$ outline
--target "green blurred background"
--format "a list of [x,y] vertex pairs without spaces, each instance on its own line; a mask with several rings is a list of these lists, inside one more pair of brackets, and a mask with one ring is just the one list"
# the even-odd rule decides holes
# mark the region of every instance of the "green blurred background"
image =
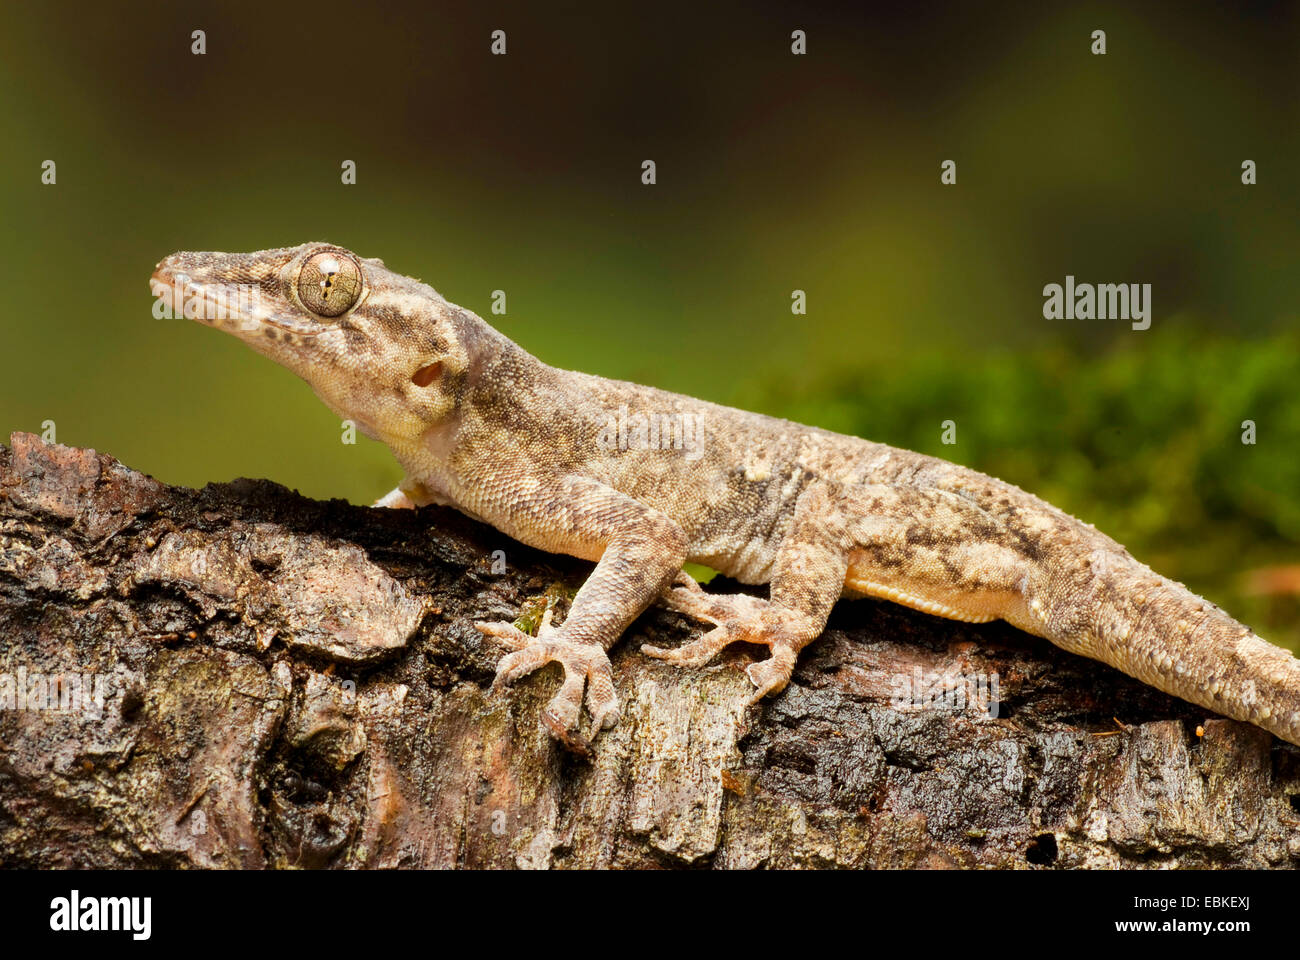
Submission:
[[[54,420],[59,442],[93,447],[174,484],[268,476],[311,495],[366,502],[395,485],[400,471],[377,443],[341,444],[339,424],[300,381],[230,338],[184,321],[154,321],[146,282],[156,260],[176,249],[248,250],[329,239],[431,283],[549,362],[770,412],[942,456],[1011,480],[1100,526],[1164,573],[1183,580],[1278,642],[1300,645],[1300,339],[1296,334],[1300,15],[1294,6],[1153,4],[817,7],[762,2],[741,6],[373,5],[317,0],[308,4],[4,4],[0,48],[3,321],[0,430],[40,430]],[[1153,284],[1152,329],[1134,333],[1124,321],[1044,321],[1042,287],[1069,274],[1082,281]],[[508,55],[489,56],[489,34],[507,31]],[[790,32],[807,30],[808,55],[790,55]],[[1259,185],[1241,185],[1242,160],[1257,161]],[[791,315],[791,290],[807,291],[808,315]],[[957,185],[940,185],[940,162],[957,161]],[[492,290],[507,292],[508,314],[490,316]],[[1107,55],[1089,54],[1093,29],[1107,31]],[[640,184],[642,160],[657,161],[658,184]],[[207,55],[191,55],[191,30],[206,30]],[[357,185],[340,184],[342,161],[357,162]],[[1257,422],[1258,444],[1241,444],[1242,420]],[[45,159],[57,161],[57,185],[40,184]],[[940,443],[942,421],[956,421],[957,444]]]

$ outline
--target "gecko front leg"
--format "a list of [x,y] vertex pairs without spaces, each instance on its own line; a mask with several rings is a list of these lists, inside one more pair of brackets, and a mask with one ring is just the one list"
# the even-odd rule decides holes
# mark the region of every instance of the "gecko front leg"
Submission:
[[562,625],[553,628],[547,615],[535,639],[505,622],[478,622],[476,628],[513,648],[499,663],[495,688],[506,686],[552,662],[561,663],[565,674],[564,683],[543,712],[542,721],[551,734],[572,750],[586,753],[590,740],[579,730],[584,690],[594,733],[616,724],[621,710],[607,653],[629,624],[655,599],[680,569],[685,557],[686,537],[680,527],[664,514],[598,482],[580,476],[544,481],[525,479],[508,498],[503,524],[519,539],[539,548],[598,560],[597,566],[578,592]]

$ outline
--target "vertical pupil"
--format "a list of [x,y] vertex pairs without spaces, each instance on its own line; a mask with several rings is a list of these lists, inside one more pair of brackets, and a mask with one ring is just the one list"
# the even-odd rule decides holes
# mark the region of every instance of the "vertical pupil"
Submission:
[[[322,253],[313,257],[305,268],[315,275],[310,280],[305,271],[300,280],[300,291],[304,301],[310,299],[317,305],[316,309],[324,316],[332,317],[340,314],[357,301],[359,296],[358,286],[359,270],[354,264],[340,256]],[[347,277],[343,278],[344,266],[350,267]],[[333,295],[337,291],[337,298]]]
[[332,257],[324,257],[317,266],[324,276],[321,282],[322,294],[323,298],[328,298],[332,285],[333,277],[338,273],[340,266],[337,260]]

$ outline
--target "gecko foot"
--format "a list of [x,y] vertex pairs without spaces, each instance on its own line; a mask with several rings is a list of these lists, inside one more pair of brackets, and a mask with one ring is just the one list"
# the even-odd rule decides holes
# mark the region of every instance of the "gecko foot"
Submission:
[[374,502],[371,506],[396,509],[415,509],[416,505],[399,486]]
[[493,690],[499,690],[552,662],[559,662],[564,667],[564,680],[559,690],[542,713],[541,720],[551,734],[569,749],[583,754],[590,753],[590,740],[580,732],[580,722],[584,690],[594,733],[612,726],[618,721],[621,711],[613,680],[611,664],[605,651],[597,645],[566,640],[558,636],[562,629],[551,625],[551,610],[546,610],[536,638],[532,637],[508,622],[476,622],[475,627],[483,633],[497,639],[513,650],[499,662]]
[[756,690],[749,703],[756,703],[770,693],[780,692],[790,681],[799,650],[820,633],[822,629],[809,616],[745,594],[729,595],[710,595],[693,582],[684,584],[680,577],[663,597],[664,603],[674,610],[715,625],[713,629],[680,647],[669,649],[647,644],[640,649],[648,656],[682,666],[703,666],[732,643],[745,642],[769,646],[771,653],[770,658],[750,665],[746,671]]
[[771,604],[767,601],[744,594],[720,595],[707,593],[693,577],[682,571],[667,590],[661,595],[661,602],[674,611],[716,625],[729,621],[754,616]]

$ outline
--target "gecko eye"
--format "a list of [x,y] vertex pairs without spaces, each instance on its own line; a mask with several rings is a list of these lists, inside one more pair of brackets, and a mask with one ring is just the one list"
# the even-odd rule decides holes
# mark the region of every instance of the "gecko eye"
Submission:
[[360,296],[362,288],[361,270],[356,261],[346,254],[334,252],[323,252],[312,255],[304,264],[298,278],[298,295],[301,302],[307,309],[322,317],[337,317],[355,305]]

